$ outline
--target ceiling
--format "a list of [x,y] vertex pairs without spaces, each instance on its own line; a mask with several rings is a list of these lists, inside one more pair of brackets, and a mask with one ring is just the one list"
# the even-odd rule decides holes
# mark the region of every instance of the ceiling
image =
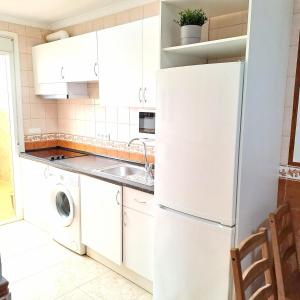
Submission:
[[20,21],[16,23],[28,23],[36,26],[47,27],[45,28],[58,27],[53,25],[64,21],[91,13],[95,16],[98,11],[99,15],[103,9],[105,11],[114,10],[118,10],[117,7],[123,8],[125,5],[136,4],[146,2],[141,0],[24,0],[11,0],[7,1],[0,1],[0,20],[9,21],[13,22],[15,20]]

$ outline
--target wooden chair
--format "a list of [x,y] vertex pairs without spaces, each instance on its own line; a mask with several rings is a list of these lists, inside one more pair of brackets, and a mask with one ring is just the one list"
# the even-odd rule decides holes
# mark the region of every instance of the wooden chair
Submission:
[[9,286],[9,282],[2,276],[2,271],[1,256],[0,258],[0,300],[11,300],[11,298],[8,286]]
[[[270,257],[268,239],[267,229],[261,228],[258,233],[252,235],[242,242],[239,247],[231,250],[231,259],[234,283],[235,287],[236,297],[237,300],[246,300],[246,292],[249,287],[264,275],[264,281],[263,285],[256,289],[252,294],[249,299],[256,300],[277,299],[276,287],[272,269],[272,261]],[[250,253],[254,253],[255,250],[261,250],[261,258],[250,265],[243,273],[242,270],[242,262]]]
[[270,214],[269,218],[270,228],[271,228],[272,244],[274,256],[275,268],[277,284],[278,296],[278,300],[293,299],[300,299],[300,283],[299,262],[296,248],[295,239],[290,211],[288,203],[280,206],[275,213]]
[[9,283],[8,282],[5,278],[0,276],[0,298],[1,300],[4,299],[6,300],[10,299],[10,295],[8,287]]

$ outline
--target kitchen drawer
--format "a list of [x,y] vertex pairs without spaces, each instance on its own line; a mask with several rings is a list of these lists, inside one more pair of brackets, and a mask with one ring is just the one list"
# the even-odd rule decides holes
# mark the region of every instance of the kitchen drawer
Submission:
[[123,190],[123,206],[134,209],[143,213],[154,216],[154,205],[155,207],[154,199],[154,195],[146,193],[136,190],[130,188],[124,187]]

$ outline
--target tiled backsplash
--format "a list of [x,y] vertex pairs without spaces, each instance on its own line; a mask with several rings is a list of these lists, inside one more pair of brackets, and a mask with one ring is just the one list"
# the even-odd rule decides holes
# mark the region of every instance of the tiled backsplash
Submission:
[[[51,134],[34,135],[30,136],[26,136],[25,141],[25,146],[27,150],[32,150],[53,147],[58,146],[73,149],[106,156],[111,157],[138,162],[140,163],[144,163],[144,150],[143,145],[132,143],[129,148],[127,142],[105,141],[104,140],[91,137],[74,135],[73,134],[57,133],[49,133]],[[147,146],[147,158],[149,163],[154,163],[154,146]]]
[[129,142],[130,139],[137,137],[141,137],[138,126],[139,118],[138,114],[139,110],[138,108],[123,107],[116,107],[104,106],[98,98],[98,84],[89,84],[89,94],[91,98],[95,94],[95,98],[84,99],[80,100],[62,100],[57,103],[58,132],[106,140],[122,142]]

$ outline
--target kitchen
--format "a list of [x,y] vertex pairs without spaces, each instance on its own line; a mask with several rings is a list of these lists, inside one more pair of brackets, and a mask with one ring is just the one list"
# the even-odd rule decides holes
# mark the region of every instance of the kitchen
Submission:
[[[296,64],[296,54],[289,59],[290,32],[299,29],[293,22],[293,13],[298,17],[298,1],[281,1],[236,0],[231,2],[199,0],[129,1],[75,1],[79,6],[72,11],[67,3],[47,4],[48,15],[42,18],[39,10],[17,9],[17,4],[3,7],[7,15],[18,12],[20,21],[4,15],[0,28],[3,42],[16,68],[9,69],[12,88],[10,109],[12,124],[14,195],[11,205],[16,215],[0,228],[2,271],[9,284],[11,299],[153,299],[180,299],[230,299],[233,295],[229,250],[253,233],[276,207],[280,164],[287,165],[282,157],[286,154],[285,138],[282,134],[285,98],[287,80]],[[208,17],[196,42],[180,40],[180,27],[175,23],[181,11],[188,8],[202,8]],[[272,17],[265,14],[272,5]],[[214,289],[207,288],[212,282],[216,283]],[[63,283],[56,279],[58,273]]]

